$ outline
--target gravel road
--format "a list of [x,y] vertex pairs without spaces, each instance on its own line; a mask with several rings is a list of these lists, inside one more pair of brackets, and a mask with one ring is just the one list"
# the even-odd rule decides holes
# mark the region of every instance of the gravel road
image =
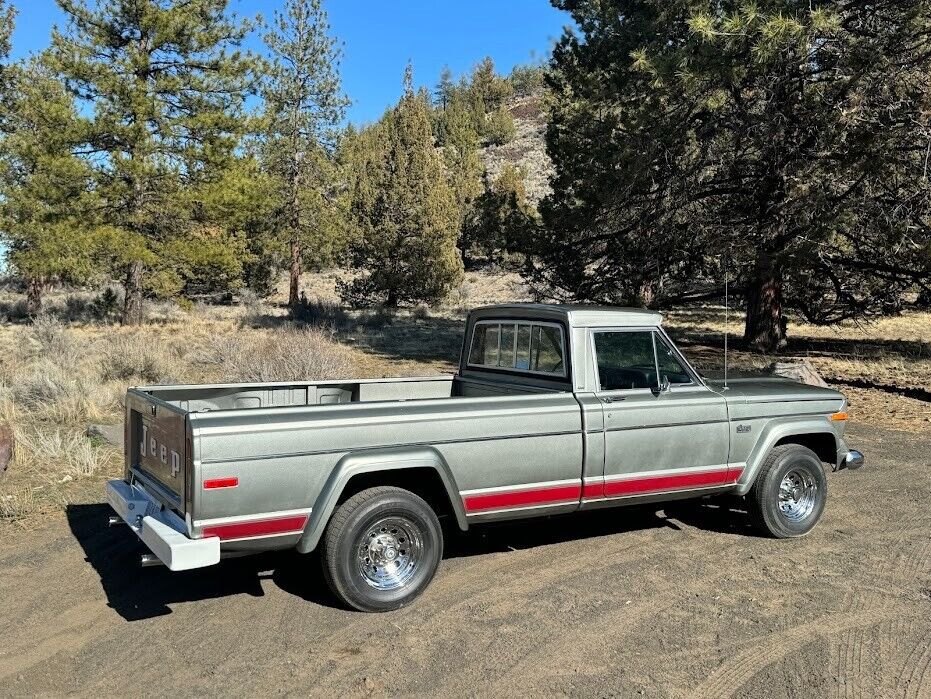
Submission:
[[326,592],[314,560],[286,553],[231,560],[211,569],[173,574],[161,568],[135,568],[136,545],[127,529],[106,529],[106,505],[73,505],[61,519],[29,533],[3,529],[0,554],[0,696],[125,693],[148,695],[375,695],[513,696],[529,694],[672,697],[931,697],[931,437],[851,425],[849,442],[866,453],[867,468],[829,476],[830,497],[825,515],[811,536],[795,541],[776,541],[754,535],[743,513],[707,503],[680,503],[663,509],[640,507],[481,528],[453,543],[432,587],[411,607],[383,615],[367,615],[340,610]]

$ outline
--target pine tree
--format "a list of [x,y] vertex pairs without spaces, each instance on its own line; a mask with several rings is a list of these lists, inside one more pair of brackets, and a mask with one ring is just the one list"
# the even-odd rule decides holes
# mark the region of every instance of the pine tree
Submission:
[[726,260],[732,284],[747,300],[745,343],[756,349],[773,352],[786,343],[786,307],[817,323],[899,310],[931,284],[931,203],[927,175],[931,54],[926,39],[931,30],[927,3],[784,0],[762,4],[748,0],[700,7],[688,0],[555,0],[555,6],[569,10],[581,34],[567,33],[555,48],[547,80],[553,97],[546,145],[556,168],[552,194],[541,206],[546,228],[535,238],[536,280],[557,295],[600,302],[667,304],[720,294]]
[[423,91],[416,93],[413,88],[412,67],[405,70],[404,93],[398,105],[388,112],[379,124],[367,130],[357,140],[354,173],[352,179],[352,207],[354,220],[361,229],[361,237],[351,250],[354,263],[365,271],[365,275],[340,288],[344,298],[358,304],[384,303],[389,306],[421,301],[431,303],[441,300],[461,278],[462,266],[456,247],[457,211],[453,193],[447,183],[441,158],[433,145],[428,94]]
[[92,186],[92,173],[87,163],[72,153],[74,142],[79,140],[80,123],[71,96],[40,56],[22,65],[13,66],[7,75],[11,86],[6,121],[7,129],[0,152],[0,234],[8,246],[8,261],[27,283],[27,311],[33,316],[41,310],[43,292],[49,283],[55,281],[83,282],[91,277],[95,269],[95,251],[103,247],[108,231],[95,223],[100,204]]
[[112,223],[121,233],[116,258],[124,272],[126,289],[123,323],[141,323],[145,268],[170,251],[172,238],[187,229],[187,212],[181,209],[179,194],[186,180],[196,180],[200,170],[229,157],[244,128],[242,106],[250,86],[255,60],[237,50],[250,25],[226,14],[227,0],[102,0],[92,5],[85,0],[57,0],[69,19],[67,31],[53,31],[52,48],[56,66],[79,99],[87,102],[94,116],[86,147],[99,167],[100,189],[107,199]]
[[450,104],[456,91],[456,86],[453,80],[453,75],[451,70],[448,66],[444,66],[441,71],[440,78],[434,92],[434,105],[441,110],[446,110]]
[[341,204],[336,192],[337,175],[333,156],[338,125],[344,115],[348,102],[341,89],[338,69],[341,52],[331,35],[326,13],[319,0],[287,0],[284,11],[276,12],[274,28],[265,39],[274,60],[263,90],[267,123],[265,157],[268,168],[278,180],[280,209],[278,217],[282,234],[290,249],[289,307],[294,310],[299,302],[299,279],[308,254],[317,263],[331,259],[343,226]]

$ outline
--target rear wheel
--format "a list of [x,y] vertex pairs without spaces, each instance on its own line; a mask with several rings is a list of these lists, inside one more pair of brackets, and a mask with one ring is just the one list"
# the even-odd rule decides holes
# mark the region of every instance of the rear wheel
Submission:
[[813,451],[801,445],[787,444],[774,448],[765,461],[748,496],[750,512],[758,526],[777,538],[797,537],[808,533],[817,523],[823,512],[827,496],[827,481],[821,461]]
[[326,579],[333,592],[346,604],[361,611],[387,611],[404,606],[420,594],[432,580],[442,556],[443,542],[441,526],[432,508],[420,497],[409,491],[394,487],[383,486],[364,490],[340,505],[328,525],[323,542],[323,566]]

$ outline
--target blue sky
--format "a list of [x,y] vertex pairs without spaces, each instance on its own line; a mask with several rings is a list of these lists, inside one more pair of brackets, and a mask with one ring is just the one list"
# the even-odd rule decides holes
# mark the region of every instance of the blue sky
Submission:
[[[424,0],[330,0],[325,3],[334,33],[344,44],[342,71],[344,89],[353,101],[348,116],[356,124],[373,121],[400,96],[403,70],[408,60],[413,60],[416,84],[434,85],[444,64],[457,75],[467,71],[484,56],[491,55],[500,73],[506,73],[515,65],[546,57],[554,41],[561,35],[563,26],[570,22],[568,15],[553,8],[547,0],[461,0],[457,2],[428,2]],[[16,58],[44,48],[48,43],[52,24],[63,24],[64,18],[54,0],[11,0],[18,13],[13,49]],[[282,3],[257,0],[231,0],[230,8],[242,16],[269,15]],[[251,48],[260,49],[259,39],[253,38]]]

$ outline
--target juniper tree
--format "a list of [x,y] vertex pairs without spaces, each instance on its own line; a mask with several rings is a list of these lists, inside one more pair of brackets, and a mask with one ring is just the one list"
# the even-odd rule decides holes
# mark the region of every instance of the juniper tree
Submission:
[[185,228],[186,213],[180,205],[179,193],[187,180],[197,178],[200,170],[229,156],[244,129],[243,103],[253,82],[254,59],[237,49],[251,25],[227,13],[227,0],[101,0],[92,4],[84,0],[56,0],[69,19],[66,30],[53,30],[52,51],[56,66],[75,95],[86,104],[93,117],[85,152],[98,167],[99,189],[107,199],[108,220],[121,233],[114,254],[123,271],[126,290],[123,323],[141,323],[145,268],[171,250],[172,238]]
[[508,262],[510,255],[524,251],[530,246],[529,240],[538,225],[538,214],[528,201],[524,181],[524,171],[508,163],[493,181],[487,182],[484,191],[476,200],[465,222],[461,239],[465,258],[467,250],[470,259],[478,255],[497,262]]
[[689,0],[555,0],[554,5],[570,11],[580,32],[568,32],[555,48],[547,80],[553,97],[546,145],[556,168],[552,194],[541,206],[546,226],[535,239],[535,280],[558,295],[596,301],[669,303],[719,293],[723,259],[747,304],[745,342],[758,349],[775,350],[785,343],[785,307],[814,322],[828,323],[848,317],[895,311],[929,285],[929,191],[925,164],[927,155],[931,15],[927,2],[854,1],[846,3],[781,0],[760,4],[747,0],[697,5]]
[[461,278],[462,266],[456,247],[457,209],[453,193],[446,181],[442,160],[433,143],[428,94],[413,90],[412,68],[408,65],[404,80],[404,93],[399,103],[384,116],[380,122],[356,137],[351,191],[353,222],[360,228],[360,235],[352,250],[352,261],[365,274],[340,288],[343,297],[351,302],[364,305],[380,302],[392,307],[407,302],[435,302],[441,300]]
[[337,174],[333,156],[338,124],[343,118],[348,101],[342,91],[339,76],[340,49],[331,35],[326,13],[319,0],[287,0],[283,12],[276,12],[273,30],[266,35],[265,40],[273,59],[263,90],[266,124],[265,160],[268,168],[278,181],[278,218],[281,234],[288,244],[290,273],[289,306],[293,311],[299,302],[299,279],[307,255],[315,262],[331,260],[343,225],[341,203],[337,195]]

